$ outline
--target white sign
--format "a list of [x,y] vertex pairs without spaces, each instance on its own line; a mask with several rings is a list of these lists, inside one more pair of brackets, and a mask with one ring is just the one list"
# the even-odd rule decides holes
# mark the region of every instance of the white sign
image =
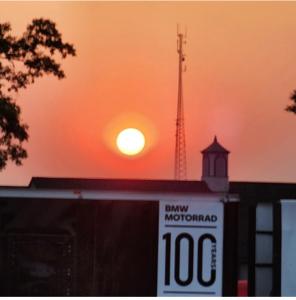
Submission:
[[222,296],[222,272],[223,250],[223,203],[219,202],[202,202],[201,201],[160,201],[159,206],[159,235],[158,258],[158,283],[157,292],[158,296]]
[[296,233],[296,224],[295,220],[296,212],[296,200],[282,200],[281,205],[282,217],[281,215],[282,223],[282,230],[281,261],[281,296],[296,296]]

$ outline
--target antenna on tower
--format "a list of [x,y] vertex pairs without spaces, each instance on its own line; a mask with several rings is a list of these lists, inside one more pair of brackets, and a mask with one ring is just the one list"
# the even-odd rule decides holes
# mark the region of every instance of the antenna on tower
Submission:
[[183,51],[183,48],[186,42],[187,28],[185,31],[185,36],[180,30],[179,25],[177,25],[177,42],[178,64],[178,88],[177,109],[176,130],[175,153],[175,180],[186,180],[187,174],[186,155],[185,132],[184,116],[183,97],[183,88],[182,75],[185,70],[183,67],[183,63],[185,62],[185,55]]

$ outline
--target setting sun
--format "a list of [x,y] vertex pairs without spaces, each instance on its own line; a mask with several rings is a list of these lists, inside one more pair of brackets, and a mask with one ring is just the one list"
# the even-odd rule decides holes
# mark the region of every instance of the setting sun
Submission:
[[121,153],[131,156],[135,155],[141,152],[143,149],[145,145],[145,138],[143,134],[140,130],[133,128],[127,128],[123,130],[118,134],[116,141],[117,146]]

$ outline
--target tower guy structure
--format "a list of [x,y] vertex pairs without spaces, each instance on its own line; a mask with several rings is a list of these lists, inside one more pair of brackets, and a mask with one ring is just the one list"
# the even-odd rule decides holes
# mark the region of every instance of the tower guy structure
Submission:
[[186,153],[185,132],[184,115],[183,92],[183,88],[182,75],[185,70],[184,63],[185,59],[185,55],[183,51],[184,47],[183,47],[186,43],[186,30],[185,34],[181,33],[178,27],[177,32],[177,42],[178,64],[178,90],[177,109],[176,130],[175,153],[175,180],[186,180],[187,176]]

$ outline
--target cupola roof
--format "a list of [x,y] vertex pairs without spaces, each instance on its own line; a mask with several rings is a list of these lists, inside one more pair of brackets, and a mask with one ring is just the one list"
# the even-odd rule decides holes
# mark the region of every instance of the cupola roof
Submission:
[[202,151],[200,152],[204,154],[205,153],[210,153],[208,152],[217,153],[228,153],[226,154],[230,153],[229,151],[222,146],[220,144],[218,141],[216,136],[215,135],[213,143],[206,148]]

